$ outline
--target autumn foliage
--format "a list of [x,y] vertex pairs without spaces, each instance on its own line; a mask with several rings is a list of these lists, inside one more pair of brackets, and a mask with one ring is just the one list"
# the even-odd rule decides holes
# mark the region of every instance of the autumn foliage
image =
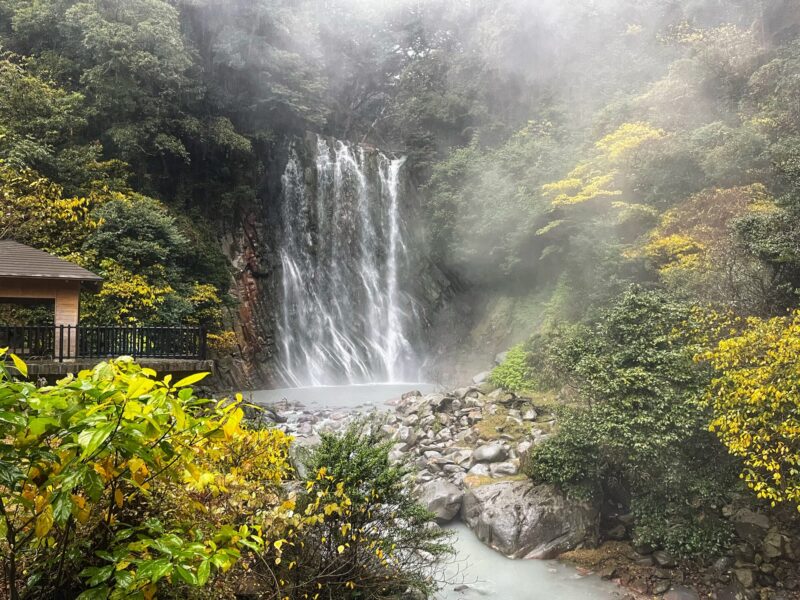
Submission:
[[[3,588],[9,598],[54,597],[59,593],[82,600],[129,598],[226,598],[247,589],[266,598],[378,598],[391,591],[434,588],[432,558],[446,551],[443,535],[428,527],[433,517],[411,499],[401,479],[408,471],[388,466],[388,448],[351,433],[347,441],[362,453],[365,477],[356,482],[335,465],[343,463],[337,452],[318,454],[310,479],[297,481],[288,460],[291,438],[279,430],[248,425],[241,397],[219,401],[197,398],[192,389],[206,374],[191,375],[176,382],[123,357],[41,388],[23,380],[28,371],[24,361],[0,351],[0,386],[0,552]],[[321,456],[334,464],[329,468],[320,464]]]

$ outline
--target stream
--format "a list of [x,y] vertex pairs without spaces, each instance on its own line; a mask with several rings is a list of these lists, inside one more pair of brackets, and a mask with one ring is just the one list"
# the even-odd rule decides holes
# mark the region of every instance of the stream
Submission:
[[454,546],[456,551],[454,562],[447,567],[445,577],[449,582],[439,593],[436,600],[603,600],[623,597],[621,588],[594,575],[582,576],[571,566],[555,560],[515,560],[509,559],[486,546],[461,522],[447,528],[455,532]]

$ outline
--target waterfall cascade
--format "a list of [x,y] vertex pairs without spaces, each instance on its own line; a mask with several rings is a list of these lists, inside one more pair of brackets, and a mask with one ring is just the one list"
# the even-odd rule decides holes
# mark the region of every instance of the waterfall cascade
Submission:
[[414,320],[414,303],[408,291],[409,262],[406,241],[406,226],[401,205],[402,170],[404,161],[364,147],[317,137],[315,164],[308,175],[300,155],[292,148],[282,179],[283,194],[282,215],[283,225],[280,255],[282,267],[282,312],[279,322],[281,371],[288,385],[299,386],[409,381],[416,380],[415,358],[409,333]]

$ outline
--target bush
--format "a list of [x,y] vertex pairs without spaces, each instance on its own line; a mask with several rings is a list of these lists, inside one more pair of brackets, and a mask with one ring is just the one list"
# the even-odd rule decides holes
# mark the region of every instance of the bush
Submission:
[[170,376],[158,381],[153,371],[139,367],[130,358],[107,362],[43,388],[11,378],[13,372],[26,376],[26,364],[11,354],[12,367],[4,362],[5,350],[0,349],[0,434],[6,443],[0,447],[0,550],[5,598],[70,596],[81,600],[135,598],[224,598],[251,592],[264,597],[387,598],[412,590],[429,595],[436,587],[437,561],[451,551],[444,531],[432,526],[433,516],[415,502],[406,489],[407,468],[389,465],[388,446],[364,428],[354,428],[339,436],[323,436],[322,445],[308,458],[314,474],[306,481],[294,481],[288,461],[290,438],[277,429],[254,429],[245,424],[241,396],[232,401],[210,401],[196,398],[190,386],[204,377],[200,373],[173,383]]
[[[295,499],[295,512],[303,514],[322,513],[321,517],[302,523],[296,536],[281,547],[280,562],[271,561],[270,567],[282,582],[281,597],[312,598],[319,592],[321,598],[354,599],[373,599],[397,597],[410,591],[429,597],[437,588],[438,561],[453,551],[448,542],[449,534],[434,525],[434,517],[411,496],[405,477],[409,472],[406,467],[390,465],[388,456],[390,445],[373,433],[368,424],[355,424],[343,433],[323,435],[319,446],[308,457],[306,467],[317,476],[306,483],[305,491]],[[330,505],[320,510],[320,502]]]
[[490,381],[506,390],[513,391],[520,391],[534,388],[536,383],[531,379],[528,362],[528,355],[523,346],[521,344],[510,348],[503,363],[493,369],[490,376]]
[[[0,363],[0,437],[7,442],[0,446],[0,524],[4,539],[0,543],[5,591],[9,598],[62,595],[87,600],[98,598],[152,597],[160,587],[205,586],[216,573],[233,568],[250,533],[232,529],[251,502],[256,489],[262,502],[275,502],[277,485],[286,475],[289,438],[279,431],[254,432],[243,428],[241,401],[213,402],[196,398],[190,386],[205,374],[193,375],[173,383],[170,376],[159,382],[153,371],[139,367],[128,358],[103,363],[45,388],[11,378],[12,369]],[[11,355],[17,372],[26,376],[26,364]]]
[[552,371],[561,373],[561,380],[579,389],[581,405],[563,412],[557,435],[533,450],[527,470],[537,480],[559,484],[572,494],[602,500],[604,482],[610,475],[619,478],[630,493],[630,509],[636,517],[634,539],[662,547],[680,556],[722,552],[730,539],[730,529],[719,513],[719,507],[726,501],[737,482],[730,459],[708,430],[710,415],[700,402],[710,378],[709,370],[693,362],[696,347],[680,331],[687,329],[693,311],[656,292],[647,292],[633,287],[596,322],[584,328],[565,330],[555,338],[544,357]]

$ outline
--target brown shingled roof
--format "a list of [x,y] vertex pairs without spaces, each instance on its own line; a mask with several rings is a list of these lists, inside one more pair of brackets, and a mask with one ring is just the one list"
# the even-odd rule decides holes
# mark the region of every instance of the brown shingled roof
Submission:
[[87,282],[101,282],[102,278],[75,264],[34,248],[9,240],[0,240],[0,278],[29,278],[67,280]]

